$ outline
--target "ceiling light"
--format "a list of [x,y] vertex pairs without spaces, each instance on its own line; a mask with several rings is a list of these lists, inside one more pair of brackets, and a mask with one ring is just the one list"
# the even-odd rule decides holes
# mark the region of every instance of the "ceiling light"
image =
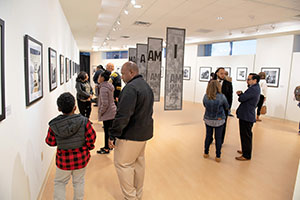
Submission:
[[106,40],[109,40],[111,38],[107,37],[106,36]]
[[273,23],[271,26],[272,29],[275,29],[275,25]]
[[142,8],[142,6],[140,5],[136,5],[138,4],[134,5],[134,8]]
[[136,4],[136,1],[135,0],[131,0],[131,4],[134,5]]
[[119,26],[121,24],[119,20],[118,19],[117,23]]
[[223,20],[223,17],[219,16],[218,18],[217,16],[217,20]]
[[130,13],[126,10],[124,10],[124,13],[127,15]]

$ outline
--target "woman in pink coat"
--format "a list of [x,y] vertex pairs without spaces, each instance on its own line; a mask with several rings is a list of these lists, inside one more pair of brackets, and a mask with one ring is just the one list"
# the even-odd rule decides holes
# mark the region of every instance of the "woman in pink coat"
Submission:
[[99,76],[98,81],[99,85],[98,90],[99,88],[98,109],[98,119],[99,121],[103,121],[105,137],[105,146],[99,150],[98,149],[97,153],[102,154],[108,154],[110,150],[108,145],[109,133],[109,129],[112,125],[114,117],[115,119],[116,109],[116,105],[115,105],[113,96],[114,92],[114,86],[108,81],[110,77],[110,73],[109,71],[105,71]]

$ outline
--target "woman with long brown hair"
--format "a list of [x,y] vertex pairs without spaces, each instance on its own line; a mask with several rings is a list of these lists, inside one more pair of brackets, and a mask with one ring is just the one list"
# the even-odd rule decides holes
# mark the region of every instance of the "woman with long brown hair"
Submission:
[[222,133],[224,126],[226,116],[225,115],[225,110],[228,110],[229,106],[229,105],[226,98],[221,92],[221,84],[216,80],[211,80],[208,84],[207,88],[206,93],[203,99],[203,104],[205,108],[205,112],[204,119],[206,127],[206,134],[205,143],[204,158],[208,158],[209,156],[209,147],[213,140],[213,132],[215,129],[215,135],[216,155],[215,160],[218,162],[222,161],[221,160],[221,155],[222,137]]

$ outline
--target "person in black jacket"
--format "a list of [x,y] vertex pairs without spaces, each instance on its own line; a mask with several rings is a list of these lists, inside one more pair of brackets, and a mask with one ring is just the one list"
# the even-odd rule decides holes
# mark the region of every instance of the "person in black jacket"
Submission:
[[237,152],[243,155],[240,155],[242,156],[236,157],[236,160],[242,161],[249,160],[251,159],[252,149],[252,131],[253,123],[256,121],[255,110],[257,106],[260,96],[260,88],[259,84],[260,78],[257,74],[253,73],[250,73],[247,80],[248,88],[244,94],[242,91],[238,91],[235,93],[239,96],[238,100],[240,104],[237,110],[237,116],[239,119],[240,137],[242,150],[238,150]]
[[80,113],[84,116],[88,118],[90,117],[91,109],[91,101],[93,94],[93,90],[88,80],[89,77],[88,76],[86,72],[82,71],[78,74],[78,75],[76,79],[76,85],[75,85],[77,92],[77,102],[79,109]]
[[96,98],[92,100],[96,103],[95,104],[94,106],[99,106],[97,105],[98,103],[98,95],[99,97],[98,90],[98,79],[101,74],[105,71],[104,67],[102,65],[98,65],[97,67],[97,71],[95,73],[93,77],[93,80],[95,84],[95,94]]
[[114,157],[114,162],[119,179],[122,191],[125,199],[142,199],[145,165],[145,160],[144,156],[145,152],[146,142],[153,137],[153,117],[152,119],[153,110],[154,96],[151,88],[139,73],[137,65],[133,62],[126,62],[122,67],[121,71],[122,75],[122,78],[126,85],[121,92],[119,99],[119,106],[109,134],[110,134],[109,147],[111,148],[115,148]]
[[106,66],[106,70],[110,71],[111,73],[110,80],[109,80],[113,85],[115,89],[114,92],[114,101],[116,106],[118,106],[118,100],[120,95],[121,89],[121,77],[118,72],[114,71],[114,64],[112,63],[108,63]]
[[215,71],[214,80],[218,80],[221,84],[222,86],[221,91],[222,89],[222,94],[224,94],[226,98],[229,105],[229,109],[227,110],[225,110],[225,116],[226,116],[223,130],[222,135],[222,143],[223,145],[225,136],[226,128],[226,127],[228,115],[228,110],[230,110],[232,105],[232,100],[233,90],[232,83],[226,80],[225,77],[225,70],[222,66]]

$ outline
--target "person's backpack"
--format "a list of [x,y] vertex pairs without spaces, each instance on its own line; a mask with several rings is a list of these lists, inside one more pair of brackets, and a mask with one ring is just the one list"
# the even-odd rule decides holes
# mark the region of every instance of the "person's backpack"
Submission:
[[295,99],[298,101],[300,101],[300,86],[297,86],[294,91]]

